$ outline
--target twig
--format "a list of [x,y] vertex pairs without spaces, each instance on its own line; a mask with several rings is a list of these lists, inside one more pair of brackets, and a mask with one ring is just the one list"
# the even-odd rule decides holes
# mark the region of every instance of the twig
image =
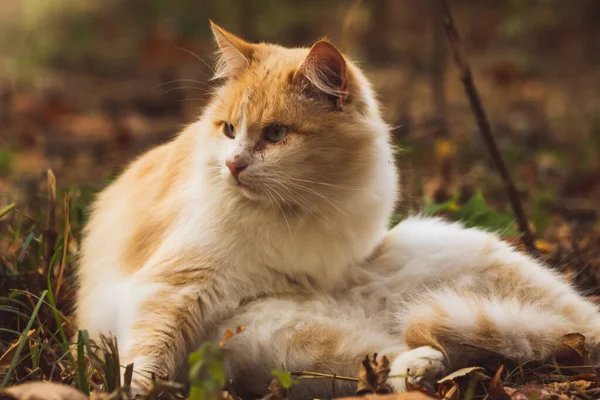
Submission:
[[331,374],[322,373],[306,371],[300,371],[296,372],[293,372],[291,375],[294,377],[310,379],[330,379],[347,381],[354,382],[358,382],[357,378],[348,377]]
[[446,32],[455,63],[460,72],[460,77],[462,81],[480,132],[483,138],[495,166],[500,174],[512,208],[517,220],[520,231],[523,235],[521,239],[531,254],[537,256],[538,254],[535,244],[535,240],[529,228],[528,220],[525,213],[522,203],[503,158],[492,134],[490,124],[482,105],[480,97],[473,80],[471,69],[461,47],[459,38],[447,0],[440,0],[443,10],[443,21]]

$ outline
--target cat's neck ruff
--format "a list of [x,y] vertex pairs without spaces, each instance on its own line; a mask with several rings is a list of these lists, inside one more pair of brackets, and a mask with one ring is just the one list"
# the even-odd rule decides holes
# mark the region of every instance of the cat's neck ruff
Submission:
[[373,149],[381,155],[374,164],[370,173],[373,177],[367,186],[349,193],[346,200],[333,205],[324,200],[319,206],[323,208],[323,213],[317,214],[288,207],[251,200],[241,194],[239,190],[211,174],[211,150],[201,141],[205,122],[199,120],[192,132],[197,139],[197,150],[196,170],[203,170],[207,172],[198,180],[198,174],[192,175],[183,194],[185,206],[180,215],[173,234],[177,240],[221,256],[232,269],[244,275],[265,267],[283,273],[293,279],[308,279],[318,283],[320,288],[335,289],[344,285],[348,268],[359,263],[369,255],[386,230],[387,219],[394,205],[396,196],[396,176],[390,146],[384,136],[374,138]]

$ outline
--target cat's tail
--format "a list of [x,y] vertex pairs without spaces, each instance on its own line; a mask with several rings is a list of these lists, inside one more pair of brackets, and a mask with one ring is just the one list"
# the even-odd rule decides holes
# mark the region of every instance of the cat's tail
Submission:
[[559,347],[563,336],[574,331],[573,322],[534,303],[525,303],[521,300],[467,292],[459,292],[449,289],[442,289],[421,294],[407,302],[398,315],[398,321],[404,332],[404,340],[409,347],[431,346],[438,349],[446,354],[452,366],[461,367],[481,356],[497,354],[516,361],[543,360],[552,355]]

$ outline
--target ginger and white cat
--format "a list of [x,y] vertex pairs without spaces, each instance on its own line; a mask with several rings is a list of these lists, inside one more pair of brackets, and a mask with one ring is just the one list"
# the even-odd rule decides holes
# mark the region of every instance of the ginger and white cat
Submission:
[[[430,218],[408,218],[389,232],[386,227],[397,197],[397,180],[388,126],[383,121],[371,86],[361,71],[326,40],[317,41],[311,48],[290,49],[271,44],[250,44],[212,24],[219,51],[216,77],[224,80],[197,122],[193,123],[170,142],[152,150],[133,162],[120,178],[103,191],[95,202],[83,241],[77,316],[80,329],[88,329],[93,338],[110,333],[117,336],[123,364],[134,362],[136,391],[146,390],[151,374],[174,379],[186,363],[186,354],[204,340],[222,337],[224,329],[245,325],[246,331],[227,342],[226,369],[238,390],[259,395],[267,390],[272,368],[319,371],[353,376],[365,354],[387,355],[392,362],[392,375],[410,372],[409,380],[426,382],[481,355],[476,348],[498,352],[516,360],[543,359],[554,351],[565,333],[582,332],[594,349],[600,341],[600,315],[595,307],[544,266],[501,241],[493,234]],[[317,383],[295,387],[293,397],[331,396],[331,382]],[[395,390],[405,390],[405,380],[392,379]],[[337,386],[337,396],[352,390],[351,385]]]

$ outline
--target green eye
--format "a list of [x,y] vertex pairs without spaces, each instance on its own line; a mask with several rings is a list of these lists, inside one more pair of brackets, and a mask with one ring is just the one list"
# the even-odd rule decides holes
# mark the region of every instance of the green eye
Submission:
[[234,137],[235,139],[235,129],[234,125],[228,122],[224,122],[222,126],[223,133],[229,138],[233,139]]
[[289,128],[284,125],[274,124],[276,125],[271,125],[266,128],[265,133],[265,138],[269,141],[274,143],[282,140],[288,133]]

